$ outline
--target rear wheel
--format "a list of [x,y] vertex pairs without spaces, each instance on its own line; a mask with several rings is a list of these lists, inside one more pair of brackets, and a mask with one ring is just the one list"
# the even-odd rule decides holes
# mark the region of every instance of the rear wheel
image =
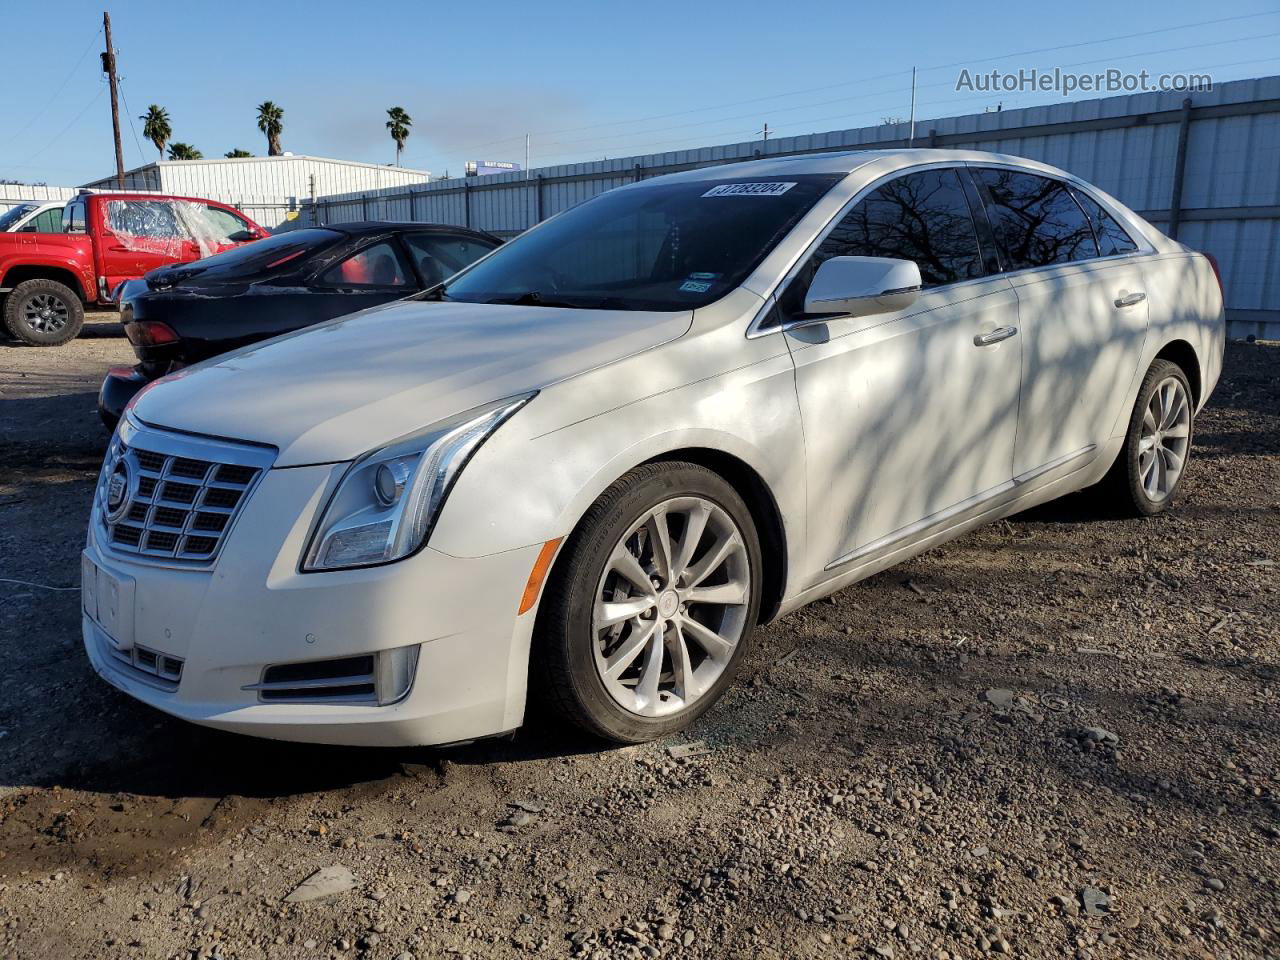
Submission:
[[761,561],[759,540],[748,507],[722,477],[699,465],[672,462],[646,465],[620,479],[595,502],[567,544],[540,611],[531,695],[541,696],[564,717],[589,733],[618,742],[639,743],[682,729],[712,706],[731,682],[748,647],[759,610]]
[[49,279],[33,279],[18,284],[5,299],[3,313],[5,326],[11,336],[31,345],[42,346],[56,346],[68,342],[80,332],[84,318],[83,306],[77,294],[64,284]]
[[1125,512],[1141,516],[1152,516],[1168,508],[1182,480],[1190,454],[1193,429],[1193,402],[1189,381],[1180,367],[1170,361],[1156,360],[1148,371],[1139,390],[1123,447],[1105,482],[1111,493],[1113,502]]

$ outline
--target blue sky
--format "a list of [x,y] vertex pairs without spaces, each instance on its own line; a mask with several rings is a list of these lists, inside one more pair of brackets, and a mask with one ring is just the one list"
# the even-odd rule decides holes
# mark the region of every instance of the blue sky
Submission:
[[[394,147],[383,126],[387,106],[402,105],[416,121],[402,161],[405,166],[459,175],[466,159],[524,160],[523,134],[530,132],[532,166],[753,139],[764,123],[781,136],[872,124],[909,112],[910,67],[920,66],[917,118],[979,112],[1001,100],[1006,108],[1059,101],[1053,94],[977,94],[953,90],[961,64],[976,70],[1061,67],[1082,72],[1104,69],[1211,72],[1217,81],[1280,73],[1280,6],[1273,2],[1126,2],[1083,0],[1064,5],[866,4],[812,0],[800,4],[648,0],[642,3],[479,0],[429,4],[411,0],[177,3],[130,0],[111,9],[129,123],[123,122],[126,168],[156,159],[136,117],[152,102],[168,108],[176,139],[216,157],[234,146],[265,154],[265,140],[255,127],[255,104],[270,98],[285,109],[285,150],[383,163],[394,160]],[[102,2],[5,0],[0,46],[0,179],[75,185],[113,171],[108,98],[100,70]]]

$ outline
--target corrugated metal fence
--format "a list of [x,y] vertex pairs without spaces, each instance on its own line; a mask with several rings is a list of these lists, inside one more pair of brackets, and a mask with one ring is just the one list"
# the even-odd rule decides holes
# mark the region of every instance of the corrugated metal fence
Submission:
[[[1233,334],[1280,337],[1280,76],[1225,83],[1187,98],[1181,93],[1149,93],[916,122],[915,145],[996,151],[1026,157],[1061,167],[1103,188],[1183,242],[1215,254],[1221,263]],[[558,212],[609,189],[641,179],[698,167],[757,158],[863,148],[892,148],[908,146],[906,124],[887,125],[537,169],[529,172],[434,182],[417,187],[324,197],[303,218],[330,223],[366,219],[414,220],[465,225],[510,237]]]
[[4,213],[13,207],[23,203],[50,201],[66,201],[76,194],[76,188],[52,186],[38,186],[11,184],[0,184],[0,213]]

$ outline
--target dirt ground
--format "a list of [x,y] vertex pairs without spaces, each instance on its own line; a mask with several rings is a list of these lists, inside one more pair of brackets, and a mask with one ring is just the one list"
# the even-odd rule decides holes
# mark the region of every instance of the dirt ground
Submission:
[[[734,690],[684,737],[640,747],[610,750],[534,722],[513,738],[446,750],[384,751],[297,747],[214,733],[170,719],[117,693],[94,676],[80,646],[77,557],[105,436],[94,415],[95,390],[105,368],[131,360],[125,341],[99,334],[53,350],[0,344],[0,679],[0,958],[176,958],[680,957],[1280,957],[1280,347],[1232,344],[1223,382],[1198,424],[1194,458],[1176,510],[1148,521],[1108,519],[1082,494],[978,531],[763,629]],[[316,869],[349,868],[351,888],[307,903],[283,899]]]

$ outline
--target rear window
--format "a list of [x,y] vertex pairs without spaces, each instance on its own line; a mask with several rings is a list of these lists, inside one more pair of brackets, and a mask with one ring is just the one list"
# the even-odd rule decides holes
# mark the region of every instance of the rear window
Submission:
[[86,208],[85,203],[81,198],[68,203],[64,209],[63,222],[64,230],[69,233],[86,233]]
[[1099,248],[1099,256],[1106,257],[1126,254],[1138,250],[1138,245],[1119,223],[1090,197],[1081,191],[1072,189],[1073,195],[1083,208],[1093,226]]
[[257,274],[270,269],[283,268],[288,264],[300,265],[300,261],[340,240],[343,235],[335,231],[319,228],[308,228],[284,233],[242,245],[199,261],[202,276],[241,277]]
[[1096,257],[1098,253],[1092,228],[1083,211],[1063,184],[1040,176],[1007,170],[982,168],[974,171],[976,178],[986,189],[988,196],[988,211],[993,232],[1004,256],[1006,269],[1018,270],[1076,261]]

